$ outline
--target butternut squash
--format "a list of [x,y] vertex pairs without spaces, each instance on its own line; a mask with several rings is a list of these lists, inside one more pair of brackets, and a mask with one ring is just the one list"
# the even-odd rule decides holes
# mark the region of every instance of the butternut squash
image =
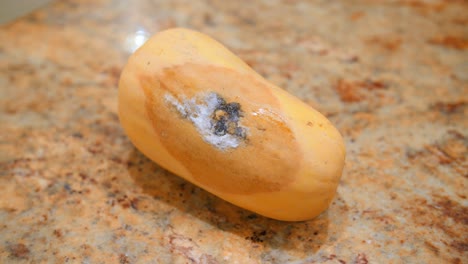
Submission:
[[227,201],[241,207],[271,218],[289,221],[298,221],[314,218],[328,207],[336,191],[343,169],[345,158],[345,146],[340,133],[324,116],[297,98],[266,80],[217,41],[199,32],[181,28],[174,28],[157,33],[130,57],[122,73],[119,84],[118,107],[120,122],[132,142],[141,152],[164,168]]

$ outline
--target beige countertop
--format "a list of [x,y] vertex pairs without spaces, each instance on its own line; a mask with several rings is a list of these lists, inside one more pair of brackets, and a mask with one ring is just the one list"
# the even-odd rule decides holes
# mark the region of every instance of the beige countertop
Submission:
[[[368,263],[468,263],[468,139],[468,6],[465,1],[382,0],[324,1],[222,1],[141,1],[102,0],[98,1],[56,1],[33,13],[0,27],[0,263]],[[137,151],[125,135],[116,115],[117,84],[120,72],[132,50],[155,32],[172,26],[181,26],[200,30],[225,44],[265,77],[327,115],[343,134],[347,147],[347,159],[343,177],[331,207],[314,220],[294,223],[271,220],[231,205],[160,168]]]

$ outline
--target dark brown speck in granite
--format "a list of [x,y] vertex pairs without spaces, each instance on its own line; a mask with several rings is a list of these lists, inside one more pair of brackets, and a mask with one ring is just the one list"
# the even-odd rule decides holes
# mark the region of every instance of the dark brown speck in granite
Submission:
[[[468,194],[467,83],[466,58],[468,29],[466,16],[468,9],[466,1],[421,0],[375,1],[367,0],[345,1],[250,1],[248,6],[236,1],[139,1],[129,5],[127,1],[58,1],[0,28],[0,81],[0,263],[342,263],[464,263],[468,258]],[[343,177],[330,208],[314,220],[295,223],[274,221],[233,206],[167,172],[135,150],[119,124],[116,104],[119,75],[131,51],[143,40],[160,30],[176,26],[195,28],[218,39],[269,80],[297,96],[329,117],[342,133],[347,144],[347,159]]]

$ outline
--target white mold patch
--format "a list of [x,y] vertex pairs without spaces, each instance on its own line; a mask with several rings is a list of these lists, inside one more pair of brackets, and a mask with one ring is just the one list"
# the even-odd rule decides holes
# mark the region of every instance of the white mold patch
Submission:
[[212,92],[210,93],[202,94],[196,97],[187,99],[183,97],[180,101],[172,95],[167,93],[164,97],[165,101],[174,107],[179,113],[183,117],[191,121],[205,141],[219,149],[224,150],[232,148],[237,148],[246,137],[247,132],[247,128],[240,126],[240,119],[242,115],[239,103],[228,103],[218,94]]

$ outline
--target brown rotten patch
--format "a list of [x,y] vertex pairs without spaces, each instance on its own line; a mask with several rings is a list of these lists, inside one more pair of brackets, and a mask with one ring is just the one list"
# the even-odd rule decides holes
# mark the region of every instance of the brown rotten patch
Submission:
[[[283,188],[293,181],[302,160],[300,148],[294,134],[289,127],[288,118],[276,113],[281,113],[279,104],[267,85],[249,76],[243,75],[225,68],[192,64],[185,64],[166,69],[152,77],[140,77],[141,85],[146,95],[146,111],[152,123],[156,135],[165,135],[158,138],[172,156],[181,162],[197,181],[205,186],[209,186],[221,192],[241,194],[276,191]],[[216,133],[232,132],[246,139],[239,147],[222,150],[205,141],[195,126],[174,107],[169,106],[164,99],[167,92],[178,100],[196,98],[207,91],[217,95],[222,99],[217,110],[213,113],[212,118],[227,121],[214,128]],[[237,120],[234,127],[229,127],[229,120]],[[267,109],[264,113],[260,114],[258,109]],[[241,125],[245,130],[238,130],[237,125]],[[245,157],[257,157],[246,161]],[[198,76],[207,76],[202,79]]]

